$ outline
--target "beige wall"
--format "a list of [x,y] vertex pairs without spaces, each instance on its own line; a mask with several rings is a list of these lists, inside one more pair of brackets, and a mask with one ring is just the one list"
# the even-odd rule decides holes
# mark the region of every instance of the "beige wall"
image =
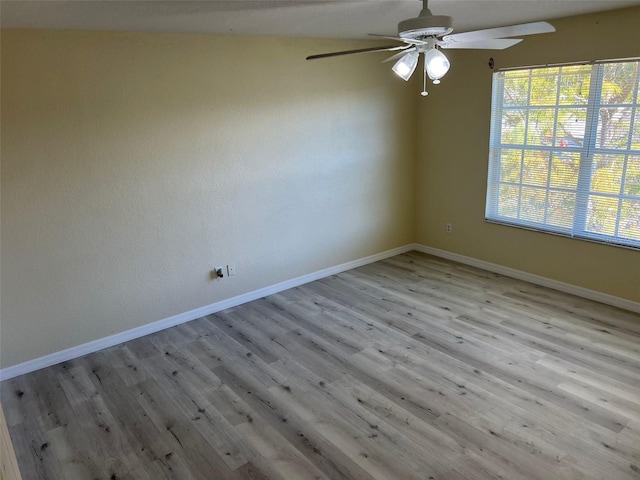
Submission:
[[[168,317],[288,279],[415,241],[431,246],[640,302],[640,256],[639,252],[484,223],[492,71],[485,65],[492,54],[498,67],[640,55],[640,7],[628,10],[554,21],[558,33],[529,38],[522,44],[503,52],[449,51],[453,69],[426,99],[420,98],[418,81],[407,84],[394,77],[375,54],[305,63],[307,54],[361,46],[358,42],[189,35],[46,31],[2,31],[1,156],[2,260],[0,366],[6,367]],[[211,268],[234,261],[239,275],[219,281],[209,279]],[[453,223],[453,235],[444,233],[445,222]]]
[[[414,237],[415,90],[391,74],[378,56],[354,56],[347,60],[304,61],[307,54],[362,46],[357,42],[191,35],[11,30],[2,32],[2,201],[2,306],[1,366],[7,367],[295,277],[413,242]],[[234,261],[238,274],[215,282],[208,277],[212,267]]]
[[[640,252],[486,223],[484,219],[490,121],[492,71],[486,66],[490,57],[494,57],[497,67],[522,66],[559,62],[640,56],[640,7],[611,12],[552,21],[557,30],[554,34],[527,37],[523,43],[504,51],[464,51],[448,52],[453,66],[441,85],[433,87],[427,101],[421,103],[419,114],[421,131],[419,135],[417,189],[417,241],[423,244],[640,302]],[[446,222],[453,223],[453,234],[445,234]]]

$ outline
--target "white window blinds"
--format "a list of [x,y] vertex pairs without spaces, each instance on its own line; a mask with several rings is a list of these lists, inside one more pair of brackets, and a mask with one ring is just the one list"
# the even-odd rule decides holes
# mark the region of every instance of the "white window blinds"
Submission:
[[532,68],[495,72],[493,80],[492,114],[486,220],[599,241],[640,248],[640,60],[603,63]]

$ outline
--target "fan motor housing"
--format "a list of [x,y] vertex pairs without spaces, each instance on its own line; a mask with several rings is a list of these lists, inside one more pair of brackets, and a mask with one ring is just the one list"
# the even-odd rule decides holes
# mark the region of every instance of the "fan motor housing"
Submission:
[[453,17],[440,15],[435,16],[431,16],[421,16],[401,21],[398,25],[398,34],[401,38],[420,39],[427,37],[441,36],[449,34],[453,31]]

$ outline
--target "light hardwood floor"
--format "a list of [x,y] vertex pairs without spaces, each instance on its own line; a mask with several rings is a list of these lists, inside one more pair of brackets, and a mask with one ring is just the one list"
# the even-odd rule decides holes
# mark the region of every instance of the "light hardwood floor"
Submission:
[[13,448],[2,408],[0,406],[0,480],[21,480],[19,469]]
[[2,383],[2,401],[24,479],[204,479],[449,479],[640,479],[640,316],[614,308],[419,253],[413,252],[333,276],[78,359]]

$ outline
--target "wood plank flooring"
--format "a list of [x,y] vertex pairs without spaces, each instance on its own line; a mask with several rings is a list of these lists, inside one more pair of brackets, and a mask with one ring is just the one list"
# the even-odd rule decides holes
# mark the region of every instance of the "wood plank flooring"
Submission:
[[0,406],[0,480],[21,480],[21,476],[19,470],[13,447],[2,408]]
[[192,322],[2,383],[2,403],[24,479],[127,479],[131,480],[292,479],[424,480],[521,479],[640,479],[640,316],[614,308],[416,252],[411,252],[283,292]]

